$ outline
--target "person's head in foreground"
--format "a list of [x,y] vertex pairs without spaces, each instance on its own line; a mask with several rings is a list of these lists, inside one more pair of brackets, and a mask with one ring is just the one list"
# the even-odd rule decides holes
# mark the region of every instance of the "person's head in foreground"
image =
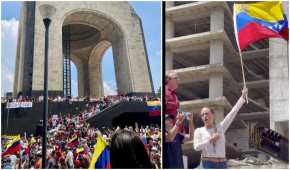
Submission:
[[131,168],[151,169],[152,167],[149,156],[142,141],[140,139],[135,132],[130,131],[126,130],[118,130],[113,136],[112,138],[110,151],[111,163],[112,168],[116,168],[120,169],[127,168],[133,169]]

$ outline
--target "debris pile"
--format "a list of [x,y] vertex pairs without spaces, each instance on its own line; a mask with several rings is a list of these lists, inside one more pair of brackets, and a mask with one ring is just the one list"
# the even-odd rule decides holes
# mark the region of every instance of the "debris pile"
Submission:
[[243,155],[243,158],[241,159],[229,159],[227,162],[227,164],[228,168],[241,169],[273,169],[271,168],[280,169],[288,169],[289,165],[288,163],[278,160],[270,156],[263,153],[259,153],[254,155],[253,154],[247,155]]

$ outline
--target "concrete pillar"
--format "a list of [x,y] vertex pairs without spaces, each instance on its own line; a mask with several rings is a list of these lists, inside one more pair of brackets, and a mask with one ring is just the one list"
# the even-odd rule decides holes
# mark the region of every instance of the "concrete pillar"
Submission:
[[[166,28],[165,26],[166,34],[166,39],[173,38],[174,36],[174,23],[171,19],[166,17]],[[167,48],[166,51],[166,61],[165,59],[166,66],[166,70],[170,70],[173,69],[173,54],[169,48]],[[172,2],[168,1],[167,3],[166,1],[166,7],[168,8],[173,6],[174,2]]]
[[174,6],[174,1],[166,1],[165,4],[166,4],[166,8],[169,8]]
[[78,76],[78,95],[81,96],[88,96],[90,95],[89,80],[89,70],[88,61],[86,60],[82,60],[81,62],[77,63],[75,63],[77,68]]
[[103,86],[102,84],[103,84],[101,68],[101,63],[99,62],[97,63],[93,62],[88,64],[89,68],[88,67],[89,73],[89,86],[90,96],[96,97],[100,97],[103,96],[102,90]]
[[[223,74],[221,73],[214,73],[210,75],[209,80],[209,99],[212,99],[223,96]],[[210,54],[209,58],[210,64],[222,64],[223,66],[223,58],[224,54],[223,47],[223,40],[211,40],[210,43]],[[223,30],[224,26],[224,12],[222,8],[216,8],[211,11],[210,18],[210,29],[212,32],[216,31]],[[224,108],[222,107],[213,108],[215,109],[215,122],[218,123],[223,120],[224,116]]]
[[84,95],[86,96],[90,96],[90,86],[89,71],[89,66],[88,62],[84,61],[83,72],[83,77],[84,83],[83,81],[84,87]]
[[[223,96],[223,74],[221,73],[213,73],[210,75],[209,82],[209,98],[212,99],[216,98],[217,97]],[[210,45],[210,64],[219,64],[223,65],[223,40],[211,40]]]
[[165,62],[166,66],[166,70],[172,70],[173,68],[173,54],[169,49],[167,50],[166,51],[166,61]]
[[23,88],[24,65],[25,47],[25,40],[26,36],[25,31],[27,29],[25,24],[27,20],[27,3],[25,2],[23,2],[21,18],[20,23],[21,30],[19,30],[19,34],[22,36],[18,39],[20,40],[19,45],[19,52],[17,57],[18,61],[19,59],[17,69],[15,73],[17,76],[17,82],[16,86],[17,90],[16,89],[16,94],[17,96],[18,92],[22,92]]
[[224,29],[224,9],[222,7],[218,7],[216,8],[212,8],[210,16],[210,30],[213,31],[220,31],[218,30],[223,31]]
[[[289,139],[289,95],[288,97],[289,92],[289,88],[288,84],[289,80],[289,67],[288,62],[289,64],[288,44],[285,40],[279,39],[270,39],[269,46],[270,49],[269,53],[269,67],[270,75],[269,73],[270,81],[270,128],[273,129]],[[289,21],[289,2],[284,1],[286,2],[282,2],[284,12]]]
[[103,83],[102,74],[101,63],[100,61],[98,62],[90,62],[89,65],[89,69],[90,91],[90,96],[99,97],[103,96]]
[[108,41],[103,41],[99,43],[98,44],[93,50],[89,58],[89,76],[90,96],[99,97],[103,96],[103,89],[102,70],[101,64],[102,62],[102,58],[105,52],[111,45]]
[[[61,95],[63,92],[63,65],[62,34],[62,22],[58,18],[61,11],[57,10],[55,15],[53,15],[51,19],[52,21],[49,28],[49,37],[48,60],[48,87],[49,95]],[[42,3],[37,1],[35,9],[35,27],[34,46],[33,69],[33,76],[32,89],[36,95],[42,93],[43,87],[44,78],[43,74],[44,70],[44,59],[45,37],[45,30],[42,18],[39,14],[41,14],[38,7]]]
[[209,82],[209,99],[212,99],[223,96],[223,77],[222,73],[213,73],[210,75]]
[[210,64],[219,64],[223,65],[223,58],[224,54],[223,45],[223,40],[211,40],[210,43]]
[[288,137],[288,133],[289,111],[289,76],[288,71],[289,64],[288,66],[289,59],[288,48],[288,44],[285,40],[277,38],[272,38],[269,42],[269,86],[270,94],[269,98],[270,102],[270,128],[277,131],[283,135]]
[[19,90],[18,86],[20,82],[19,81],[19,74],[20,64],[19,66],[20,58],[20,54],[21,38],[21,31],[22,23],[21,21],[23,20],[20,20],[19,25],[18,33],[19,37],[18,35],[17,45],[16,60],[15,68],[14,77],[13,92],[13,97],[17,98],[17,94]]
[[77,70],[77,75],[78,75],[77,77],[78,81],[77,79],[78,83],[78,96],[84,96],[84,86],[83,81],[84,83],[83,78],[83,66],[80,64],[76,64]]
[[132,87],[133,83],[131,77],[131,73],[129,69],[129,62],[127,57],[126,56],[127,54],[125,50],[127,48],[123,47],[126,44],[121,42],[123,41],[122,39],[115,42],[112,42],[112,48],[113,52],[114,64],[116,79],[118,94],[125,94],[131,91],[132,91]]
[[[127,57],[127,61],[123,60],[122,62],[128,62],[129,72],[130,74],[128,79],[122,80],[127,83],[123,89],[130,87],[127,93],[152,93],[154,90],[152,80],[151,73],[146,46],[145,37],[142,24],[142,20],[138,15],[134,15],[134,19],[133,17],[129,24],[135,26],[131,28],[130,31],[127,29],[128,33],[125,34],[127,39],[124,40],[124,35],[120,35],[123,40],[121,45],[123,49],[121,49],[123,56],[119,57]],[[130,86],[127,82],[131,82]],[[123,74],[128,74],[127,72]],[[126,66],[121,66],[124,67]]]
[[166,34],[166,38],[173,38],[174,36],[174,23],[170,18],[166,18],[166,28],[165,26]]

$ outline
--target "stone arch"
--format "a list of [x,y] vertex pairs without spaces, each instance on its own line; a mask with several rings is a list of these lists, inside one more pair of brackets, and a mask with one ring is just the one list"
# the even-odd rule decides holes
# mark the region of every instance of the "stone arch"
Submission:
[[[61,1],[57,2],[49,1],[37,1],[33,2],[24,2],[24,8],[30,10],[24,10],[20,20],[26,25],[20,26],[19,36],[21,39],[17,54],[19,61],[29,60],[32,65],[24,65],[17,62],[16,71],[20,74],[15,74],[15,79],[20,84],[14,87],[14,94],[20,91],[30,93],[34,96],[41,95],[43,90],[44,54],[44,34],[45,30],[42,18],[40,14],[39,7],[44,4],[53,5],[56,9],[56,14],[52,17],[52,21],[50,25],[49,32],[48,65],[53,67],[48,67],[48,87],[49,95],[63,95],[63,57],[63,48],[62,44],[63,40],[63,27],[68,25],[81,26],[85,29],[92,31],[96,29],[99,35],[89,48],[85,48],[81,51],[86,51],[86,53],[79,51],[72,55],[81,58],[82,64],[79,68],[83,67],[83,72],[87,72],[84,68],[89,68],[89,64],[94,62],[89,60],[92,51],[97,45],[103,41],[110,42],[112,47],[117,88],[119,94],[134,93],[149,93],[153,92],[153,86],[147,54],[141,20],[135,12],[128,2],[107,1],[69,2]],[[92,83],[83,84],[87,90],[83,90],[83,95],[99,96],[102,90],[91,90]],[[32,76],[27,78],[32,82],[19,81],[25,74],[19,70],[32,70]],[[23,32],[27,32],[33,36],[24,36]],[[19,48],[27,45],[32,47],[32,49],[26,48]],[[30,29],[32,24],[34,29]],[[31,21],[28,23],[25,21]]]
[[[116,75],[117,87],[119,93],[126,93],[132,91],[132,80],[130,76],[131,75],[130,64],[128,57],[127,45],[126,36],[119,23],[108,16],[97,11],[90,10],[86,9],[75,9],[65,14],[63,18],[63,26],[70,25],[86,25],[95,29],[100,32],[100,36],[92,50],[90,51],[88,56],[77,63],[81,63],[77,68],[82,70],[78,71],[80,79],[89,83],[83,83],[79,82],[81,86],[79,89],[79,94],[87,95],[92,96],[99,97],[103,95],[103,89],[101,71],[101,60],[104,53],[111,45],[113,49],[113,55]],[[84,75],[88,75],[87,77]]]

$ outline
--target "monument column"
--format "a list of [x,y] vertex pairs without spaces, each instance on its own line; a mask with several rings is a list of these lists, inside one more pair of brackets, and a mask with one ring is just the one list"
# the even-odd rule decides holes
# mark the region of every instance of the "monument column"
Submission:
[[[49,37],[48,60],[48,92],[49,96],[53,95],[54,96],[63,94],[63,63],[62,40],[62,25],[59,14],[60,10],[56,10],[56,14],[50,19],[52,20],[49,31]],[[45,2],[36,2],[35,13],[35,30],[34,45],[33,72],[33,76],[32,87],[34,95],[42,95],[43,85],[44,58],[44,31],[45,31],[41,16],[40,15],[38,7]]]

